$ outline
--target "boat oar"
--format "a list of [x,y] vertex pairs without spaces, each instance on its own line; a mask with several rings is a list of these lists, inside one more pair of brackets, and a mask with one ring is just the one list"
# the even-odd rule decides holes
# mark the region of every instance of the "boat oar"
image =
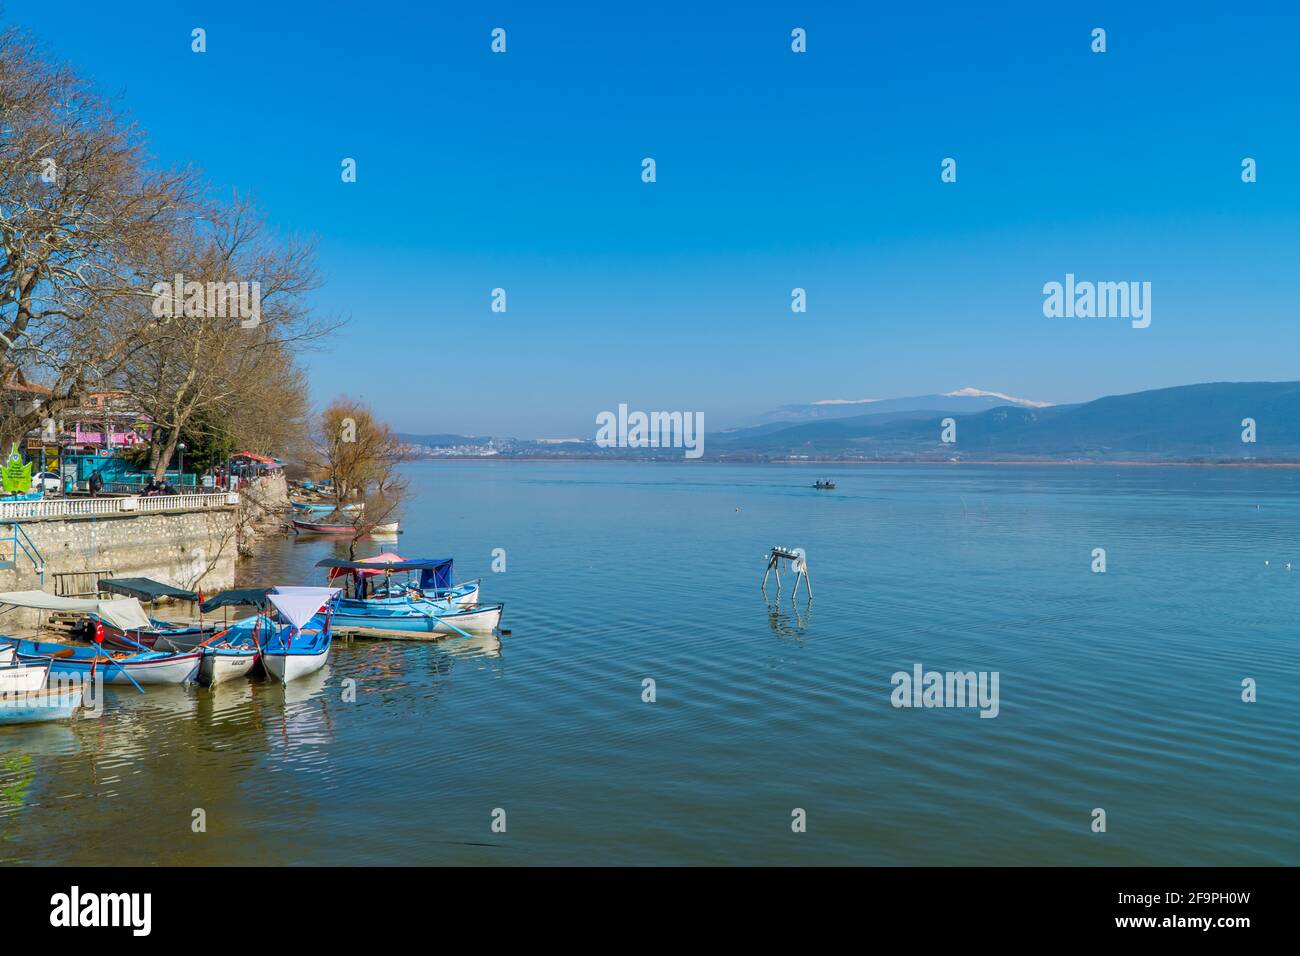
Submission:
[[202,648],[223,637],[227,634],[229,628],[216,632],[214,635],[206,640],[200,642],[195,645],[195,648]]
[[[122,664],[103,652],[102,645],[94,645],[97,655],[103,655],[107,663],[115,664],[140,693],[145,693],[143,689]],[[93,673],[93,664],[92,666],[92,675]]]
[[434,619],[450,628],[458,634],[464,637],[472,639],[472,635],[446,620],[445,618],[434,614]]

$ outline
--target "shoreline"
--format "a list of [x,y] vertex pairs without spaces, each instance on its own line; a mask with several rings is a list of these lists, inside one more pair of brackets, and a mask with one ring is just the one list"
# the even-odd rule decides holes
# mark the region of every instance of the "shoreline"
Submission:
[[977,465],[986,466],[1117,467],[1194,467],[1217,468],[1300,468],[1300,461],[1250,461],[1118,460],[1086,461],[1082,460],[1028,459],[1021,460],[993,459],[936,460],[932,459],[902,460],[815,459],[794,461],[786,460],[687,459],[657,458],[634,459],[593,456],[589,457],[513,456],[441,456],[410,460],[407,464],[453,462],[552,463],[557,464],[580,463],[692,465],[704,464],[733,465],[806,466],[830,467],[835,466],[945,466]]

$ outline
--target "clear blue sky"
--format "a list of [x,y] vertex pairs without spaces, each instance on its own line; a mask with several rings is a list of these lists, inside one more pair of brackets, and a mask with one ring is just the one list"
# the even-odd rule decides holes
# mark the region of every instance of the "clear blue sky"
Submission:
[[[326,350],[308,357],[317,402],[348,389],[405,431],[532,435],[592,435],[600,409],[703,410],[710,428],[791,401],[912,395],[971,385],[1054,402],[1205,380],[1300,379],[1300,187],[1300,13],[1296,4],[828,4],[755,2],[724,4],[140,2],[124,4],[6,0],[6,13],[111,93],[148,128],[162,160],[197,163],[215,183],[251,191],[279,227],[320,237],[321,310],[351,319]],[[1118,321],[1043,318],[1041,286],[1069,271],[1084,279],[1152,281],[1153,325],[1144,331]],[[1259,183],[1240,183],[1242,157],[1258,159]],[[807,28],[809,53],[790,52],[790,29]],[[808,314],[789,311],[793,286],[808,289]],[[957,158],[958,183],[940,183],[940,160]],[[208,53],[190,53],[190,29],[207,29]],[[340,182],[341,158],[357,158],[358,183]],[[505,287],[510,311],[491,313],[489,291]],[[1107,29],[1108,53],[1090,53],[1090,30]],[[489,32],[507,29],[508,53],[492,55]],[[640,160],[657,159],[658,183],[640,182]]]

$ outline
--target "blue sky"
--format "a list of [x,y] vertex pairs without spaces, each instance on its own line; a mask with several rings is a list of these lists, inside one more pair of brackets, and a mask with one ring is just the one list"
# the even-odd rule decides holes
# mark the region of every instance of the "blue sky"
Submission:
[[[318,403],[347,390],[403,430],[528,436],[594,434],[596,412],[617,407],[703,411],[711,428],[787,402],[922,394],[970,385],[1053,402],[1208,380],[1300,379],[1296,282],[1300,260],[1300,63],[1296,4],[1081,4],[656,4],[196,3],[5,2],[6,14],[118,99],[149,131],[161,161],[197,163],[216,185],[250,191],[282,230],[318,237],[325,287],[315,296],[321,312],[350,320],[323,349],[306,357]],[[1152,282],[1152,327],[1137,331],[1121,320],[1045,319],[1041,286],[1070,272],[1082,278]],[[807,288],[808,313],[790,313],[790,289]],[[489,52],[492,28],[507,29],[508,53]],[[807,29],[808,53],[790,52],[791,28]],[[1241,183],[1240,161],[1258,160],[1259,183]],[[507,289],[508,313],[489,311],[492,288]],[[190,30],[207,30],[208,53],[190,52]],[[358,160],[358,182],[340,181],[342,157]],[[957,159],[957,183],[940,183],[942,158]],[[641,183],[641,159],[655,157],[659,181]],[[1107,53],[1090,52],[1092,28],[1107,29]]]

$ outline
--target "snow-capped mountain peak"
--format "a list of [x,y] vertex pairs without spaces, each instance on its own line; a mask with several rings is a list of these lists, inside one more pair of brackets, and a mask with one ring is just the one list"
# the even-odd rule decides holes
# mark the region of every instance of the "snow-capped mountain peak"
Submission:
[[1053,403],[1019,398],[999,392],[978,389],[971,387],[966,387],[947,393],[943,393],[945,397],[984,397],[995,398],[1013,404],[1025,407],[1038,408],[1050,407]]

